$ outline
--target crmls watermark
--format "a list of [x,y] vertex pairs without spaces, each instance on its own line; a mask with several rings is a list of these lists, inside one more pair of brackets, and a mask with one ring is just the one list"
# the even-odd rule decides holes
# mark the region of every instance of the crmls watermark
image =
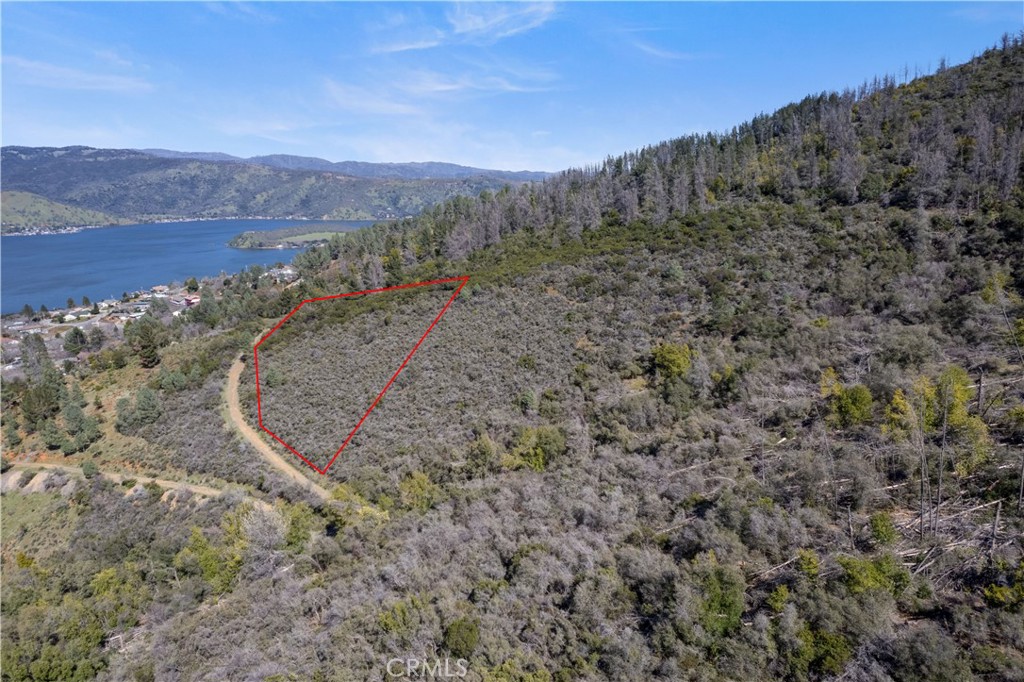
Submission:
[[393,678],[432,678],[436,679],[455,678],[464,678],[468,672],[468,661],[461,658],[457,659],[445,658],[424,659],[410,658],[392,658],[387,661],[386,666],[388,677]]

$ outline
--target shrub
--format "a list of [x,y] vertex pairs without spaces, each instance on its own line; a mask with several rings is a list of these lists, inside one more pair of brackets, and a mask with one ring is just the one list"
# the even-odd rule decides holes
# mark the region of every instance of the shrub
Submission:
[[741,615],[743,611],[745,583],[741,574],[733,567],[720,564],[715,556],[714,552],[708,552],[704,559],[699,558],[697,567],[704,598],[701,608],[700,622],[714,641],[739,629]]
[[692,363],[693,352],[688,345],[683,345],[664,343],[655,347],[652,351],[652,364],[657,373],[665,378],[681,377],[687,373]]
[[872,415],[873,398],[870,391],[866,386],[859,384],[849,387],[842,386],[834,369],[828,368],[822,373],[821,382],[821,396],[827,399],[830,410],[828,420],[832,425],[846,428],[870,422]]
[[447,650],[459,658],[468,659],[473,653],[479,641],[479,628],[476,622],[465,618],[461,618],[452,622],[446,629],[444,635],[444,645]]
[[467,453],[467,461],[471,469],[473,474],[482,474],[492,469],[496,463],[497,447],[494,442],[487,433],[483,433],[472,442]]
[[89,460],[82,463],[82,472],[86,479],[91,479],[99,474],[99,470],[96,464],[93,461]]
[[810,579],[815,581],[818,577],[820,572],[820,561],[816,552],[811,549],[800,549],[798,552],[798,559],[797,563],[799,571]]
[[781,613],[789,599],[790,593],[788,588],[784,583],[775,588],[766,600],[769,607],[777,614]]
[[408,476],[399,483],[400,496],[403,503],[408,508],[415,511],[425,512],[443,500],[443,494],[441,489],[437,484],[433,483],[427,475],[419,471],[415,471]]
[[140,388],[133,405],[131,400],[127,397],[119,399],[116,405],[117,416],[115,424],[115,428],[122,433],[130,434],[140,427],[156,422],[162,414],[163,410],[157,393],[146,386]]
[[535,394],[530,390],[525,390],[516,398],[516,405],[523,414],[527,414],[537,409],[537,400]]
[[845,556],[838,557],[837,560],[844,570],[843,580],[853,594],[860,594],[873,590],[883,590],[897,596],[906,588],[910,581],[910,573],[892,555],[886,554],[878,558],[872,559],[861,559]]
[[552,426],[544,426],[536,428],[526,428],[521,430],[512,451],[504,459],[504,463],[508,468],[517,469],[527,467],[536,471],[543,471],[549,462],[563,455],[566,450],[566,441],[564,433],[560,428]]
[[898,534],[891,517],[887,512],[878,512],[870,517],[869,524],[874,541],[880,545],[890,545],[898,539]]

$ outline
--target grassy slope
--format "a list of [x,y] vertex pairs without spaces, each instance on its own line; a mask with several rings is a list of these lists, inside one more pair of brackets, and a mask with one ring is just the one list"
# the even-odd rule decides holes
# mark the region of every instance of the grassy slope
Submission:
[[103,212],[72,206],[49,200],[41,196],[22,191],[4,191],[0,196],[0,210],[3,232],[9,234],[34,228],[47,229],[86,226],[100,226],[126,222],[125,220]]

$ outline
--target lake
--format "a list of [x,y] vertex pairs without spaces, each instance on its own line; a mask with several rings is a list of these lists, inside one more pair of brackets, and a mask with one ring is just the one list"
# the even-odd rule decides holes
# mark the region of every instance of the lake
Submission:
[[123,292],[149,288],[154,285],[235,272],[252,265],[272,265],[279,262],[288,263],[300,249],[247,250],[228,247],[227,242],[238,233],[250,230],[268,230],[295,225],[308,225],[313,232],[318,225],[343,223],[353,230],[370,225],[372,221],[317,221],[238,219],[134,225],[89,229],[69,234],[14,236],[0,237],[0,311],[7,313],[20,311],[26,303],[35,307],[63,308],[69,296],[79,302],[84,295],[95,301],[110,298],[120,298]]

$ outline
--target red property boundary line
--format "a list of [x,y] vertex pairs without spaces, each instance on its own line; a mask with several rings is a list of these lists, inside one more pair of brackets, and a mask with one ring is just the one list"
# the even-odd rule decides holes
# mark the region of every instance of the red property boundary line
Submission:
[[[469,276],[462,276],[340,294],[304,300],[283,318],[269,331],[260,338],[253,348],[259,426],[279,443],[320,474],[324,475],[351,441],[356,433],[409,362],[413,356],[469,280]],[[317,466],[264,425],[262,412],[258,352],[259,346],[281,327],[307,303],[345,298],[350,297],[447,283],[461,282],[446,303],[419,339],[355,426],[349,433],[342,445],[323,468]]]

